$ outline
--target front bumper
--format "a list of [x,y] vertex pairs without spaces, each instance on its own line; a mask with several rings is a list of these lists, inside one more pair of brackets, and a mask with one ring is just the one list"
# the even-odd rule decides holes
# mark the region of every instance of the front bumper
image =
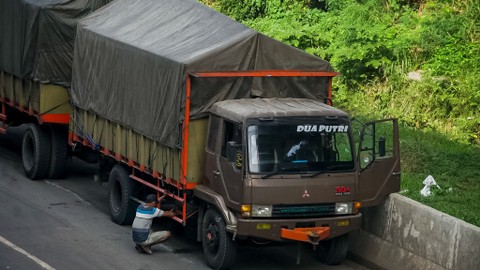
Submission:
[[361,220],[361,214],[352,215],[329,217],[294,219],[238,219],[236,230],[236,235],[241,236],[259,238],[275,241],[287,241],[291,240],[308,242],[315,244],[322,240],[336,237],[358,229],[360,228]]

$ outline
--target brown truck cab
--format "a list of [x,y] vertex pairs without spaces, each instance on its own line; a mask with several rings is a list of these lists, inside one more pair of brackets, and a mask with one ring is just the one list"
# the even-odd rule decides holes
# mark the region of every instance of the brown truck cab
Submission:
[[[283,98],[267,99],[242,99],[221,101],[212,106],[206,145],[205,182],[195,188],[195,195],[210,203],[205,210],[213,213],[204,215],[202,236],[210,240],[214,251],[235,243],[231,239],[251,238],[257,241],[299,241],[312,244],[318,251],[319,260],[329,264],[337,264],[344,259],[348,250],[348,233],[360,228],[361,218],[360,207],[379,204],[390,193],[399,191],[400,171],[397,119],[384,120],[363,124],[360,131],[353,130],[352,121],[347,113],[318,101],[307,99]],[[223,245],[218,245],[218,221],[224,222],[225,230],[230,234]]]

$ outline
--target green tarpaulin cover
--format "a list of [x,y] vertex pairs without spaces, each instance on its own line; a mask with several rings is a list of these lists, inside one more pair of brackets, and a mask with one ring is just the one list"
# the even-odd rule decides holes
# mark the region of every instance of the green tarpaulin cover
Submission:
[[[181,124],[184,117],[187,73],[203,71],[304,70],[313,71],[332,71],[329,63],[305,52],[265,36],[225,16],[194,0],[116,0],[87,16],[78,23],[73,66],[73,77],[71,95],[72,103],[77,107],[88,111],[132,129],[152,139],[172,147],[181,146]],[[323,100],[327,94],[326,79],[314,78],[195,78],[192,83],[191,106],[191,118],[203,117],[214,102],[227,99],[266,97],[303,97]]]
[[75,25],[78,20],[98,8],[109,2],[111,0],[0,0],[0,70],[4,71],[23,79],[32,79],[45,83],[53,83],[65,85],[69,85],[71,81],[73,52],[73,45]]

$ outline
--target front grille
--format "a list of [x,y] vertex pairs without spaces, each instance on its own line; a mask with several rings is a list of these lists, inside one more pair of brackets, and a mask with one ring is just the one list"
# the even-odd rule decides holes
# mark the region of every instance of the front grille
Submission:
[[276,218],[289,217],[311,217],[326,216],[330,216],[335,214],[335,203],[330,203],[328,204],[302,205],[273,205],[272,217]]

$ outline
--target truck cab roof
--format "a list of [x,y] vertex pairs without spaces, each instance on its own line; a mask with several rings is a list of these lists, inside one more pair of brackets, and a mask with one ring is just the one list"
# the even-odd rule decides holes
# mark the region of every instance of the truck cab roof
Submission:
[[217,102],[213,105],[210,111],[212,113],[226,118],[236,122],[243,122],[249,118],[287,117],[294,116],[340,116],[344,117],[349,115],[343,111],[328,105],[320,101],[316,100],[301,98],[256,98],[254,99],[236,99]]

